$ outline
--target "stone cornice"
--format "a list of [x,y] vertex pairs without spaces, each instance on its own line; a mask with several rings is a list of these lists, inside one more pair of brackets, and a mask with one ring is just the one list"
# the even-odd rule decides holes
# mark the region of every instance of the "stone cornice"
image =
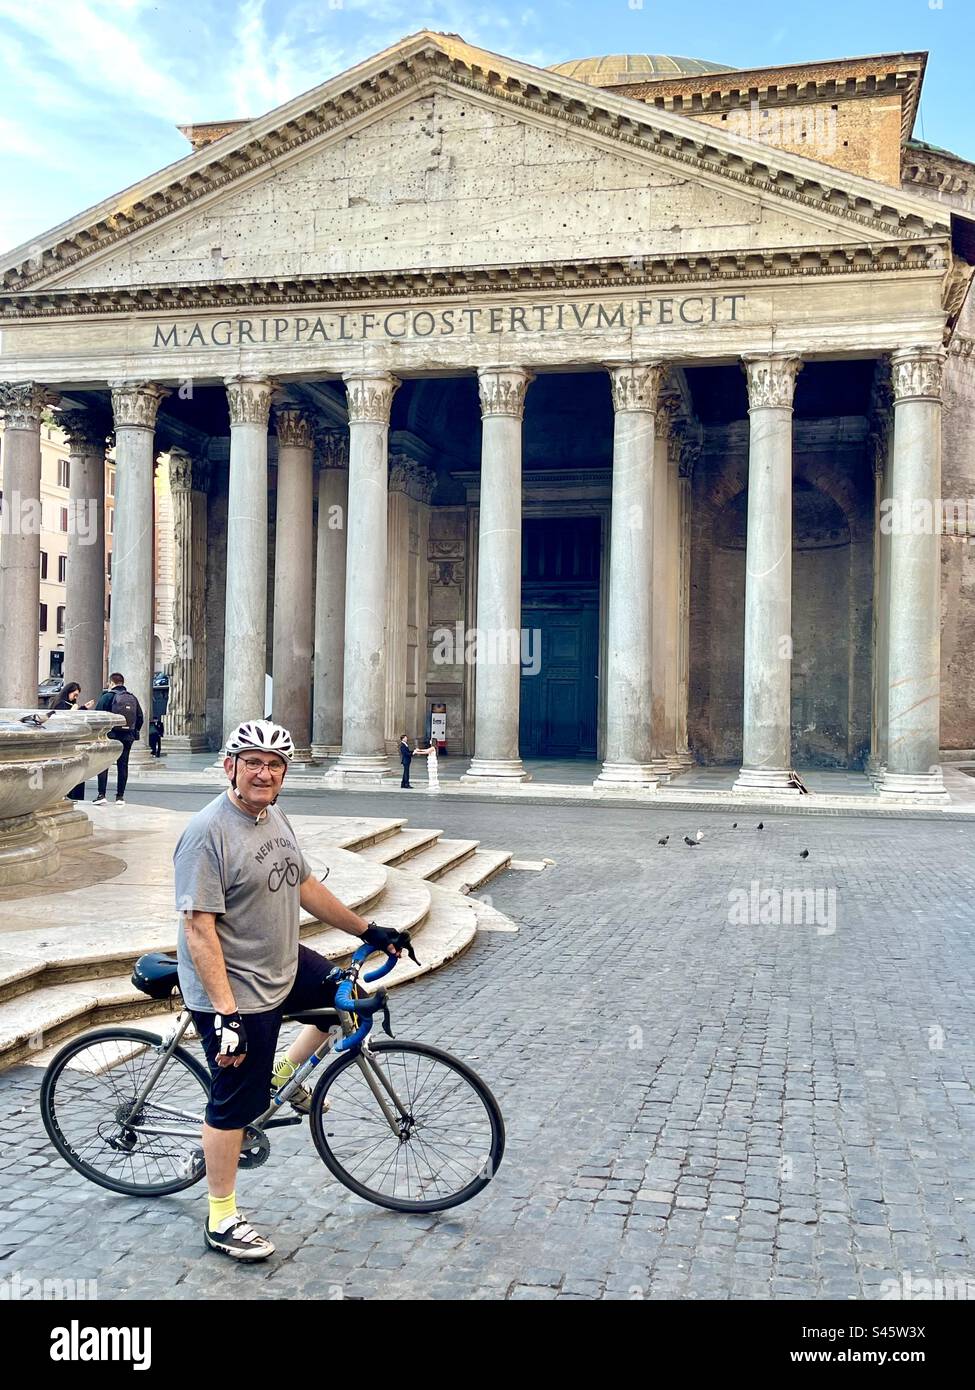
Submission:
[[379,272],[190,284],[170,283],[111,289],[54,289],[22,294],[0,294],[0,319],[35,319],[110,314],[237,311],[242,308],[366,301],[418,300],[456,294],[613,289],[826,277],[836,275],[944,271],[950,257],[947,238],[823,247],[777,248],[773,250],[715,250],[703,253],[463,267],[419,268],[404,272]]
[[[303,110],[291,103],[188,157],[184,162],[103,204],[60,228],[24,251],[24,258],[3,271],[2,287],[17,291],[59,275],[123,240],[189,208],[241,178],[261,170],[327,134],[360,122],[377,108],[401,96],[420,95],[444,86],[501,102],[544,119],[558,118],[567,128],[592,134],[729,180],[740,185],[882,233],[908,237],[929,235],[946,225],[933,208],[920,213],[910,195],[897,206],[898,193],[789,153],[734,139],[714,129],[594,87],[580,94],[581,84],[432,35],[420,35],[372,61],[373,72],[341,90],[330,84],[310,95],[311,106]],[[492,60],[486,68],[477,59]]]
[[899,94],[902,100],[901,139],[905,143],[911,135],[925,66],[925,53],[900,53],[722,72],[663,77],[616,85],[613,90],[662,109],[689,115],[726,112],[756,102],[763,107],[842,101]]

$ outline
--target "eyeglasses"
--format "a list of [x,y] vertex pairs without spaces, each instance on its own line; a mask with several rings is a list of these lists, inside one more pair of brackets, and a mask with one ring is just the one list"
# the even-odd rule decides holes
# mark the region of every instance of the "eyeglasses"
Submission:
[[285,766],[278,760],[268,762],[261,759],[247,757],[239,760],[248,773],[254,775],[263,770],[274,776],[284,776]]

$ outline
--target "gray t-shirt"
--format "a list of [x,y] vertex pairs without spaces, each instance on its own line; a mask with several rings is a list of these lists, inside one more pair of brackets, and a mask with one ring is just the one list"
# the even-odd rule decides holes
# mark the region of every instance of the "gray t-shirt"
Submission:
[[223,792],[189,821],[174,851],[176,905],[180,915],[178,935],[178,962],[181,993],[188,1009],[215,1012],[194,966],[185,937],[182,913],[196,911],[215,913],[217,930],[231,987],[241,1014],[264,1012],[284,1001],[296,976],[299,938],[300,888],[310,873],[288,819],[278,807],[270,806],[259,821],[236,805]]

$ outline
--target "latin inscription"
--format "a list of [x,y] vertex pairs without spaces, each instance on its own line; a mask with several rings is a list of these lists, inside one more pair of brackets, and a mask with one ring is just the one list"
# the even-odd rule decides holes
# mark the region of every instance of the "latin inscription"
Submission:
[[276,344],[318,344],[377,340],[418,339],[460,335],[543,334],[549,332],[600,331],[663,326],[694,327],[744,321],[746,295],[736,294],[659,297],[630,301],[463,307],[443,307],[435,310],[400,308],[384,311],[355,311],[312,316],[237,317],[205,322],[153,324],[153,348],[230,348]]

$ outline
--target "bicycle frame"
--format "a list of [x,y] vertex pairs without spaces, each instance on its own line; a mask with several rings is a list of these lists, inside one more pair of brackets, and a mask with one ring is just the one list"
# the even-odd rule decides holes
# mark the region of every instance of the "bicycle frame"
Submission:
[[[161,1038],[162,1048],[158,1061],[134,1098],[131,1109],[118,1121],[120,1128],[136,1128],[140,1133],[183,1138],[186,1134],[185,1127],[176,1128],[144,1122],[130,1126],[127,1122],[138,1113],[192,1022],[192,1016],[187,1009],[178,1014],[169,1034]],[[335,1039],[329,1035],[325,1041],[295,1072],[286,1084],[276,1092],[266,1110],[249,1124],[248,1128],[258,1130],[300,1124],[301,1116],[279,1114],[282,1106],[332,1049]],[[361,1044],[355,1059],[393,1134],[400,1136],[400,1126],[397,1116],[408,1113],[402,1101],[372,1055],[367,1038]],[[205,1118],[155,1103],[156,1110],[186,1124],[201,1126]],[[341,1013],[340,1018],[344,1036],[350,1036],[354,1030],[347,1014]],[[395,1114],[383,1094],[383,1090],[393,1103]]]

